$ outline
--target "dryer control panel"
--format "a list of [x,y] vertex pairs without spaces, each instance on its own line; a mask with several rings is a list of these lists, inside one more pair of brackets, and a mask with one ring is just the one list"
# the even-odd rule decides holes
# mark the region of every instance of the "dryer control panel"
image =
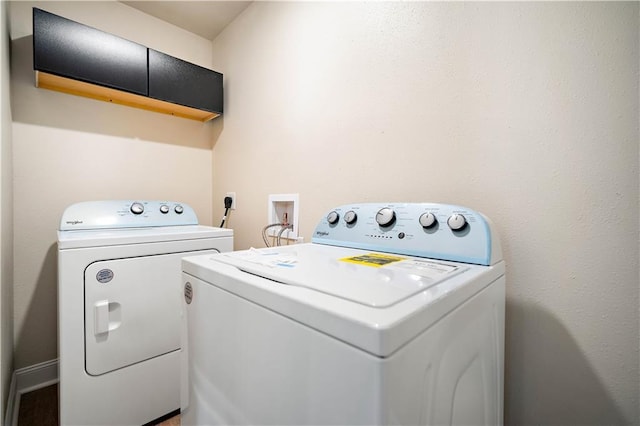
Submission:
[[498,236],[489,219],[480,213],[462,206],[433,203],[363,203],[339,206],[327,212],[314,231],[312,242],[322,244],[422,257],[485,265],[492,265],[503,259]]
[[76,203],[66,208],[62,216],[59,230],[63,231],[76,230],[105,229],[193,225],[198,225],[198,220],[194,210],[189,206],[183,203],[170,201],[115,200],[105,200]]

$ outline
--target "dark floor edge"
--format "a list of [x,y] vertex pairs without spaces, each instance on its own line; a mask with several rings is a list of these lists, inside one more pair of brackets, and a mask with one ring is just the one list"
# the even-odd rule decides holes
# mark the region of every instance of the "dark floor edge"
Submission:
[[175,416],[180,414],[180,409],[177,409],[164,415],[141,426],[154,426],[158,424]]

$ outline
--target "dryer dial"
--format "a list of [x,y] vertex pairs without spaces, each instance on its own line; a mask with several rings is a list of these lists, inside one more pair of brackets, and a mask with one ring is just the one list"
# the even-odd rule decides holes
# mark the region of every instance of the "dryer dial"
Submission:
[[175,213],[180,214],[182,214],[184,211],[184,207],[178,204],[174,208]]
[[162,204],[159,209],[162,214],[167,214],[170,210],[169,206],[165,204]]
[[138,202],[135,202],[131,205],[130,210],[133,214],[138,215],[142,214],[144,212],[144,208],[143,204]]
[[376,221],[380,226],[385,227],[391,226],[396,220],[396,216],[394,210],[388,207],[386,207],[379,210],[376,215]]

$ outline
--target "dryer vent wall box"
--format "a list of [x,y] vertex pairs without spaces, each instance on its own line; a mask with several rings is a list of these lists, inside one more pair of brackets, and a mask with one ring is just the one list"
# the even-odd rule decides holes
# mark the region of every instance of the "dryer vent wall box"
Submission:
[[310,243],[183,258],[182,283],[192,297],[183,302],[185,329],[183,353],[187,388],[181,409],[183,424],[320,424],[415,425],[472,424],[499,425],[503,423],[505,267],[495,226],[479,212],[460,206],[431,203],[370,203],[343,205],[330,209],[319,221]]
[[196,213],[188,204],[172,201],[117,200],[78,203],[68,207],[62,215],[58,237],[59,412],[61,424],[146,424],[180,408],[181,294],[180,278],[182,258],[188,255],[204,254],[211,255],[233,250],[233,230],[198,225]]
[[138,44],[39,9],[33,8],[34,69],[36,73],[36,85],[39,87],[145,109],[201,121],[207,121],[223,113],[223,76],[219,73],[148,48]]

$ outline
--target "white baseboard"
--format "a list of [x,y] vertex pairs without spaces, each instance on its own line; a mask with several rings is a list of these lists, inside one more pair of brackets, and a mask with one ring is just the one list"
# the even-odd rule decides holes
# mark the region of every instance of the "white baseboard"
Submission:
[[20,405],[16,406],[18,400],[20,399],[16,397],[17,391],[16,392],[17,383],[15,370],[12,374],[7,402],[7,404],[3,426],[17,426],[17,418],[14,422],[14,413],[18,413]]
[[58,382],[58,359],[48,361],[16,370],[12,375],[5,416],[4,422],[5,426],[17,426],[18,417],[20,402],[20,396],[25,393],[45,387],[54,384]]

